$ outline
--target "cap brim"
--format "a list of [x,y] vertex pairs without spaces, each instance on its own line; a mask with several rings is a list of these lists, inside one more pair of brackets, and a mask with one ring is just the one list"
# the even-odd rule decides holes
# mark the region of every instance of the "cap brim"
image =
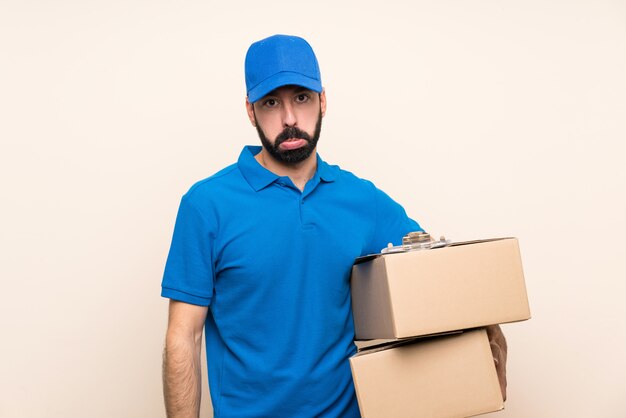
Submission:
[[321,81],[303,75],[299,73],[291,72],[281,72],[264,80],[248,92],[248,100],[250,103],[254,103],[272,91],[280,87],[287,85],[294,85],[301,86],[314,91],[321,93],[322,89]]

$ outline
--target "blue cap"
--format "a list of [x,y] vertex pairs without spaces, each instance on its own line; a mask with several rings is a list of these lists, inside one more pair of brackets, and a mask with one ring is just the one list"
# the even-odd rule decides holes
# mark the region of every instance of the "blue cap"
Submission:
[[253,103],[277,88],[287,85],[297,85],[320,93],[322,89],[320,70],[314,51],[306,41],[300,37],[284,35],[275,35],[254,43],[249,47],[245,60],[245,74],[247,93],[249,102]]

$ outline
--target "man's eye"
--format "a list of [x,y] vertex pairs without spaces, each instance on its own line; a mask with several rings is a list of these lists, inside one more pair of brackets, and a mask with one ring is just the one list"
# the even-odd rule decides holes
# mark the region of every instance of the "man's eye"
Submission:
[[274,99],[267,99],[264,103],[265,106],[269,107],[273,107],[277,105],[277,101]]
[[301,94],[296,96],[296,101],[301,103],[305,102],[309,99],[308,95],[304,94]]

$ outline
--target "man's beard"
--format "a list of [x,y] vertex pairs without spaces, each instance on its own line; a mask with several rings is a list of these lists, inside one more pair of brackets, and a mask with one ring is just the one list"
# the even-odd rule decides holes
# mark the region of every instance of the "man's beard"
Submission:
[[[295,165],[307,159],[316,147],[321,131],[322,117],[321,108],[314,132],[312,136],[296,127],[287,127],[277,136],[273,144],[269,140],[265,135],[257,122],[255,125],[262,144],[263,146],[274,159],[288,165]],[[302,139],[306,140],[306,144],[299,148],[291,150],[280,150],[279,145],[289,139]]]

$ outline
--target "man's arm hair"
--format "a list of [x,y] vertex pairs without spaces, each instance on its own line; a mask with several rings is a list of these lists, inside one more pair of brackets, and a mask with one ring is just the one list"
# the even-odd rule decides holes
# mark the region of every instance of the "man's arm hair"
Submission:
[[201,354],[202,332],[208,309],[207,307],[193,305],[177,301],[170,300],[168,325],[163,356],[163,386],[166,411],[168,418],[198,418],[200,410],[201,390]]

